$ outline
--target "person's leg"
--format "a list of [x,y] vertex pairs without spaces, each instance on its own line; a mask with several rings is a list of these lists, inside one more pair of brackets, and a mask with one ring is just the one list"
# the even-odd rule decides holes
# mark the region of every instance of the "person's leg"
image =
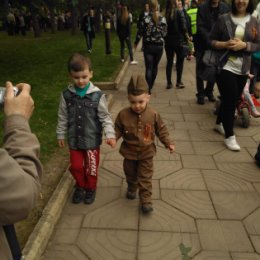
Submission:
[[100,149],[94,149],[92,150],[87,150],[85,154],[85,185],[84,187],[86,191],[86,193],[84,201],[86,204],[90,204],[94,202],[95,198],[96,188],[97,185],[98,171],[100,156]]
[[185,87],[184,86],[182,82],[182,74],[183,70],[184,58],[182,52],[182,46],[177,46],[176,49],[176,57],[177,55],[176,64],[176,68],[177,78],[176,87],[181,88]]
[[223,126],[225,130],[225,137],[228,138],[234,135],[233,129],[234,123],[234,116],[236,107],[238,100],[242,93],[244,86],[246,82],[246,76],[241,76],[234,74],[231,72],[224,70],[222,70],[220,74],[217,78],[217,82],[219,91],[221,96],[222,116],[222,120]]
[[84,168],[84,163],[85,151],[81,150],[70,150],[70,161],[71,165],[69,169],[76,182],[74,193],[72,198],[72,202],[78,204],[76,203],[80,203],[83,200],[84,196],[84,187],[85,183]]
[[210,102],[215,102],[216,100],[213,94],[213,91],[215,82],[212,82],[208,81],[206,85],[205,92],[205,96],[207,96]]
[[90,49],[88,50],[92,51],[93,45],[92,47],[92,42],[93,38],[91,34],[89,34],[89,45]]
[[85,37],[88,51],[89,49],[90,51],[90,38],[88,37],[90,37],[88,32],[85,32]]
[[84,164],[84,151],[82,150],[70,150],[70,164],[71,164],[69,169],[76,182],[76,186],[83,188],[84,188],[85,183]]
[[165,47],[165,51],[167,60],[166,71],[167,87],[168,88],[172,88],[172,79],[171,81],[172,74],[172,70],[173,62],[174,52],[172,46],[169,44],[168,43]]
[[138,163],[136,160],[132,160],[124,159],[123,163],[123,167],[126,178],[127,186],[127,192],[126,197],[129,199],[134,199],[136,196],[136,192],[138,187],[137,176],[137,169]]
[[197,50],[196,53],[196,70],[195,68],[196,76],[196,81],[197,95],[196,93],[197,99],[197,103],[203,105],[205,103],[204,96],[205,95],[204,90],[204,83],[202,79],[200,77],[200,72],[202,69],[203,64],[202,63],[203,52],[202,52],[199,50]]
[[152,205],[151,197],[152,195],[152,186],[153,166],[153,158],[149,158],[151,159],[142,160],[138,161],[138,182],[139,192],[140,202],[142,206],[142,210],[144,213],[148,213],[153,210]]
[[153,56],[153,61],[152,78],[152,87],[154,84],[155,80],[157,76],[158,70],[158,66],[162,56],[163,52],[163,46],[154,46],[153,49],[154,47]]
[[121,60],[124,60],[124,54],[125,44],[123,39],[121,38],[119,38],[120,44],[120,54]]
[[151,52],[151,46],[146,46],[145,44],[143,54],[144,54],[145,68],[145,76],[147,83],[149,87],[149,88],[150,93],[153,86],[153,81],[152,83],[153,77],[152,78],[153,68],[153,56]]
[[134,60],[133,56],[133,52],[132,48],[131,39],[130,38],[126,38],[126,43],[128,48],[130,59],[130,61],[133,61]]

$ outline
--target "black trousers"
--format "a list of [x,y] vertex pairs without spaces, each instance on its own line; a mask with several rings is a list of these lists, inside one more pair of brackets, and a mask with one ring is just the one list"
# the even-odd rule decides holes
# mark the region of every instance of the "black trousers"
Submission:
[[106,54],[111,54],[112,50],[111,52],[111,30],[109,29],[105,29],[105,40]]
[[120,51],[121,59],[124,59],[124,54],[125,44],[126,42],[127,47],[129,52],[130,60],[133,61],[133,53],[132,49],[131,40],[129,38],[125,38],[119,37],[120,43]]
[[226,138],[234,135],[233,129],[234,125],[234,116],[237,104],[240,97],[242,93],[247,80],[247,75],[238,75],[226,70],[222,70],[220,74],[217,77],[217,84],[221,97],[221,103],[218,116],[217,117],[216,124],[222,123],[225,131]]
[[92,42],[93,38],[91,34],[91,32],[84,32],[85,37],[86,41],[87,47],[88,50],[92,50]]
[[143,53],[144,55],[145,67],[146,69],[145,74],[146,80],[150,90],[151,90],[154,84],[154,82],[157,76],[158,70],[158,65],[161,59],[163,52],[163,45],[152,45],[144,44],[144,49]]
[[204,90],[204,82],[201,78],[200,76],[204,68],[204,63],[203,65],[202,59],[204,52],[204,51],[194,49],[196,50],[196,78],[197,96],[202,96],[202,97],[213,92],[213,90],[215,82],[208,82],[206,83],[206,87]]
[[180,83],[182,78],[183,67],[184,61],[183,51],[183,47],[179,45],[170,44],[166,44],[165,46],[165,50],[167,59],[166,72],[167,84],[172,84],[172,79],[171,81],[173,62],[175,52],[177,57],[176,62],[176,70],[177,76],[176,83]]

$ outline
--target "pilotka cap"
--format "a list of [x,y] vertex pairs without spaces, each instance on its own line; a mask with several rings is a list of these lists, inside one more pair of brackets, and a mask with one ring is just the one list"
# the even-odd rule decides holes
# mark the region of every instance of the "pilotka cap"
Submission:
[[146,81],[142,75],[132,75],[132,76],[128,85],[127,89],[129,94],[136,96],[146,93],[148,93],[148,86]]

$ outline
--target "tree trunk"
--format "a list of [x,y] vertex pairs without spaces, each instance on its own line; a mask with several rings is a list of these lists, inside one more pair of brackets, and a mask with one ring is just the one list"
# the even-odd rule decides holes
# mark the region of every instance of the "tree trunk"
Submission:
[[78,29],[78,19],[77,10],[76,6],[74,6],[72,5],[71,13],[72,15],[72,27],[71,34],[74,35],[77,33]]
[[9,10],[9,1],[8,0],[4,0],[4,5],[5,15],[7,15]]
[[55,34],[56,32],[55,17],[54,11],[54,7],[52,5],[50,8],[49,6],[50,15],[51,29],[51,33]]

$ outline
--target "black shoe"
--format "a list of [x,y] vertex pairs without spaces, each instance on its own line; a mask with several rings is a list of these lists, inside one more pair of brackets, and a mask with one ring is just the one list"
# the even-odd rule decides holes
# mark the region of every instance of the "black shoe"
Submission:
[[146,204],[142,204],[141,209],[143,213],[143,214],[147,214],[153,211],[153,208],[151,203],[144,203]]
[[214,93],[209,93],[205,94],[210,102],[215,102],[216,100],[216,99],[213,94]]
[[179,89],[185,88],[185,85],[181,82],[177,82],[176,84],[176,88]]
[[197,103],[201,105],[204,105],[205,103],[205,101],[204,96],[197,96]]
[[72,198],[72,203],[77,204],[83,201],[84,197],[84,189],[79,187],[76,187]]
[[168,83],[166,89],[170,89],[174,87],[173,86],[171,82],[169,85]]
[[127,199],[132,200],[136,199],[136,192],[127,191],[126,196]]
[[84,203],[87,204],[91,204],[93,203],[95,199],[96,191],[94,190],[86,190],[85,198],[84,199]]

